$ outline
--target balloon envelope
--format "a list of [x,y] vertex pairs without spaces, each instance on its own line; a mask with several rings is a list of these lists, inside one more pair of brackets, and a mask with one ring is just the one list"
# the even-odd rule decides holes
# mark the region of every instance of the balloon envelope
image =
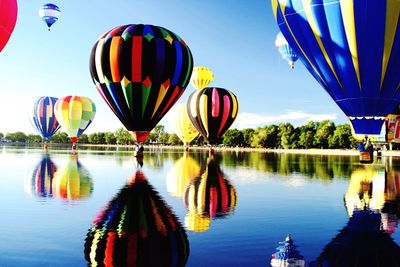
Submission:
[[170,207],[165,202],[148,182],[141,171],[137,171],[126,186],[120,191],[96,217],[85,241],[85,259],[93,266],[147,266],[152,267],[164,266],[168,267],[185,266],[189,256],[189,242],[185,231]]
[[275,41],[275,45],[284,60],[288,61],[289,64],[292,69],[294,68],[294,64],[298,59],[298,57],[294,50],[292,49],[285,38],[282,34],[283,33],[279,33],[276,38]]
[[57,197],[64,199],[72,200],[83,199],[88,197],[92,194],[93,188],[93,182],[91,177],[89,173],[78,160],[77,155],[71,155],[66,165],[59,169],[55,174],[54,181],[55,189],[54,191]]
[[385,118],[400,101],[400,58],[399,54],[400,44],[400,29],[398,25],[400,9],[400,3],[396,0],[336,1],[327,0],[313,1],[289,0],[272,0],[272,8],[281,31],[290,45],[295,51],[309,71],[322,86],[349,118],[357,134],[379,134]]
[[26,182],[26,191],[31,192],[36,196],[45,198],[48,197],[53,197],[53,179],[57,170],[56,166],[51,159],[49,154],[45,154],[37,165],[33,170],[27,177]]
[[17,1],[15,0],[4,0],[0,1],[0,50],[1,52],[6,45],[14,29],[16,22],[17,18],[18,8]]
[[47,141],[52,137],[54,133],[56,133],[60,126],[56,118],[54,111],[55,104],[58,99],[54,97],[39,97],[35,102],[33,107],[33,111],[31,116],[31,120],[32,124],[43,138]]
[[189,48],[178,35],[162,27],[138,24],[132,24],[117,27],[103,34],[95,44],[92,50],[90,61],[90,72],[98,90],[104,100],[119,119],[138,142],[143,142],[151,131],[180,97],[188,84],[192,70],[193,59]]
[[218,141],[218,140],[232,124],[236,118],[239,110],[239,104],[237,98],[233,93],[226,89],[209,87],[201,90],[198,90],[192,93],[189,97],[186,104],[186,111],[191,122],[201,135],[208,140],[208,142],[212,144]]
[[193,70],[190,81],[191,85],[196,89],[202,89],[206,87],[214,80],[214,76],[212,72],[208,67],[202,66],[195,66],[197,67],[193,67]]
[[189,145],[190,142],[199,135],[199,133],[193,125],[190,120],[188,116],[186,111],[186,107],[184,103],[179,103],[181,104],[176,104],[171,110],[171,114],[170,118],[171,126],[173,131],[181,140],[185,145]]
[[61,12],[58,6],[54,4],[50,3],[46,3],[48,4],[44,4],[39,10],[39,15],[44,22],[45,22],[48,27],[49,31],[50,29],[50,27],[57,21],[59,17]]
[[67,133],[71,140],[71,142],[77,142],[79,137],[86,129],[90,125],[94,118],[96,113],[96,109],[95,105],[89,98],[81,96],[66,96],[58,100],[55,105],[55,115],[63,130]]

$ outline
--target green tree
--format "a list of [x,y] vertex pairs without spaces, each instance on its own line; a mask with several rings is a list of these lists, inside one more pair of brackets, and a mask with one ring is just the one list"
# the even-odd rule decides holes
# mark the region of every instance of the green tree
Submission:
[[25,133],[21,132],[17,131],[19,132],[10,133],[6,134],[6,135],[5,139],[6,138],[13,142],[25,142],[27,141],[27,137]]
[[335,130],[335,125],[332,121],[328,120],[325,120],[318,123],[315,136],[314,138],[315,146],[317,147],[324,148],[328,148],[329,146],[328,140],[333,134]]
[[279,130],[278,126],[274,125],[269,125],[271,126],[261,127],[257,128],[253,136],[252,145],[253,147],[264,148],[275,148],[279,146],[279,137],[278,139]]
[[159,143],[160,141],[159,139],[162,133],[165,133],[165,127],[163,125],[157,124],[150,133],[148,137],[147,138],[146,143]]
[[307,149],[313,147],[314,147],[314,137],[316,133],[317,125],[312,121],[311,121],[304,125],[299,128],[300,132],[298,144],[299,148],[303,148]]
[[2,133],[0,133],[0,139],[4,138],[4,134]]
[[246,128],[241,130],[243,135],[244,141],[244,143],[243,141],[245,147],[250,147],[251,145],[252,139],[255,132],[255,130],[251,128]]
[[295,129],[292,124],[285,122],[287,123],[281,123],[279,126],[280,145],[284,148],[287,149],[293,148],[293,144],[295,140],[293,140]]
[[121,127],[122,128],[117,129],[117,130],[115,133],[116,140],[117,144],[125,145],[129,145],[133,144],[133,140],[131,135],[128,131]]
[[105,143],[108,144],[116,144],[117,139],[116,138],[115,134],[111,132],[107,132],[106,134],[105,132]]
[[244,141],[244,137],[242,132],[237,129],[229,129],[224,133],[223,138],[223,144],[227,146],[234,147],[239,146],[243,146]]
[[335,130],[332,136],[330,136],[329,141],[328,139],[330,149],[331,148],[336,148],[340,149],[351,148],[357,143],[352,136],[350,124],[344,124],[342,125],[338,125]]
[[26,141],[30,143],[41,143],[43,140],[41,136],[36,134],[29,134],[28,136],[27,134],[27,139]]
[[173,133],[169,135],[168,144],[171,145],[183,145],[183,143],[178,136],[174,133]]
[[158,142],[162,144],[168,144],[168,142],[170,134],[165,132],[161,132],[163,133],[160,133],[160,135],[158,139]]
[[70,143],[70,139],[69,139],[67,134],[64,132],[58,131],[57,133],[53,135],[50,139],[51,142],[56,143]]
[[88,135],[86,134],[82,134],[79,138],[79,143],[84,144],[85,144],[89,143],[88,139]]

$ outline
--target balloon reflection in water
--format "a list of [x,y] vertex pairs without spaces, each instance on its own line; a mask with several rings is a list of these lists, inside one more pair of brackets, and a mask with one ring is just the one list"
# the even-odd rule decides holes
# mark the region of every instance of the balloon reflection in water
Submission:
[[178,197],[182,197],[188,184],[192,178],[196,177],[200,172],[200,167],[196,161],[186,152],[180,159],[176,161],[172,168],[169,172],[167,176],[167,191],[173,196]]
[[381,215],[370,210],[356,210],[353,214],[348,223],[332,241],[328,244],[315,262],[311,263],[311,266],[396,266],[400,266],[400,248],[393,240],[390,235],[381,230]]
[[275,249],[278,251],[273,254],[272,253],[271,266],[274,267],[303,267],[305,266],[305,262],[304,258],[299,252],[296,245],[294,245],[291,235],[288,235],[285,240],[284,242],[279,242],[280,246],[279,246]]
[[55,165],[52,161],[49,154],[44,154],[41,160],[38,164],[28,176],[25,182],[25,187],[27,192],[31,192],[35,195],[39,197],[53,197],[53,180],[55,173],[57,169]]
[[190,183],[186,189],[184,197],[184,201],[188,211],[188,213],[185,219],[185,226],[190,230],[198,232],[205,231],[209,228],[210,219],[217,217],[222,217],[232,212],[237,203],[237,195],[235,189],[225,177],[219,166],[218,160],[209,157],[205,171],[199,176],[194,178]]
[[87,235],[85,243],[85,259],[94,266],[185,266],[189,255],[189,244],[186,233],[177,218],[172,211],[149,183],[141,171],[137,171],[126,186],[110,201],[104,210],[102,210],[94,220],[93,224]]
[[397,227],[398,213],[398,209],[400,197],[400,182],[398,174],[393,171],[385,171],[384,169],[368,168],[365,167],[354,170],[352,174],[348,189],[345,195],[345,205],[349,216],[351,217],[356,210],[370,210],[381,214],[382,226],[385,231],[390,234],[396,231]]
[[59,198],[76,200],[74,199],[81,199],[89,197],[92,193],[93,189],[93,183],[89,173],[81,164],[78,160],[77,155],[71,155],[66,165],[62,168],[57,171],[55,175],[55,193]]

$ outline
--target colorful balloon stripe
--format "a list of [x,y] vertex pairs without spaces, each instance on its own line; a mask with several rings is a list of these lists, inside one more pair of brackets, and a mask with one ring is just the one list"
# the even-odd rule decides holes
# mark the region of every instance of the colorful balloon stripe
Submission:
[[235,95],[231,92],[222,88],[203,88],[205,89],[198,90],[191,94],[188,99],[186,105],[186,110],[190,120],[193,125],[203,137],[207,139],[210,144],[215,143],[225,132],[232,124],[236,118],[238,113],[238,101]]
[[192,69],[192,56],[190,50],[180,37],[168,30],[157,26],[137,24],[131,24],[117,27],[103,34],[93,47],[90,62],[90,72],[99,92],[110,108],[129,131],[133,132],[138,131],[143,132],[150,131],[161,119],[182,95],[188,82]]
[[359,0],[339,1],[323,0],[315,2],[296,0],[272,0],[272,7],[277,21],[282,33],[290,45],[316,80],[320,83],[337,104],[349,118],[357,134],[379,134],[385,117],[389,114],[400,101],[400,58],[398,54],[400,47],[400,29],[399,25],[400,3],[395,0]]
[[60,126],[56,118],[54,110],[55,104],[58,99],[53,97],[41,97],[36,100],[34,105],[32,114],[30,119],[31,119],[32,124],[36,129],[41,136],[47,141],[52,137],[54,133],[56,133]]

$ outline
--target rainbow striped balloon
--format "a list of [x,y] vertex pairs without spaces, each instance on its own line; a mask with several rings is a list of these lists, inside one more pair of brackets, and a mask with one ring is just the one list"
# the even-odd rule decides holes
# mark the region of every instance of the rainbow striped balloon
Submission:
[[59,99],[55,104],[55,113],[56,117],[60,124],[62,128],[68,135],[73,143],[78,142],[79,137],[86,129],[91,123],[95,117],[96,109],[95,105],[89,98],[81,96],[67,96]]
[[90,60],[90,71],[94,82],[101,96],[137,142],[143,142],[151,131],[181,96],[189,82],[193,64],[192,55],[188,46],[178,35],[162,27],[138,24],[132,24],[117,27],[107,32],[100,37],[93,47]]
[[57,103],[58,98],[53,97],[49,97],[41,97],[36,100],[32,110],[32,114],[30,118],[32,124],[43,138],[47,141],[52,137],[54,133],[56,133],[60,126],[58,122],[54,113],[54,108],[56,101]]

